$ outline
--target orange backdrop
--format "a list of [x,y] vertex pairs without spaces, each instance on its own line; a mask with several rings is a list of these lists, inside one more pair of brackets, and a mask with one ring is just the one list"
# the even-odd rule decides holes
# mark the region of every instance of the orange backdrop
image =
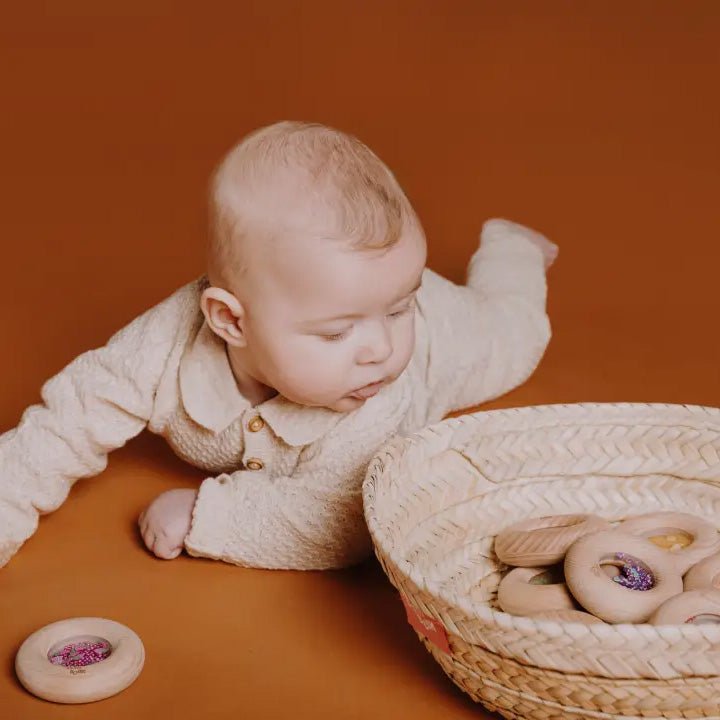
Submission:
[[[0,240],[5,271],[0,290],[2,332],[0,430],[13,428],[25,406],[38,401],[40,384],[83,351],[104,343],[115,330],[201,272],[207,178],[214,164],[241,135],[260,125],[287,118],[319,120],[358,134],[394,169],[427,227],[430,267],[461,283],[484,219],[500,215],[542,230],[562,248],[550,277],[550,310],[555,335],[539,370],[524,386],[485,407],[584,401],[640,401],[720,404],[717,278],[720,162],[720,5],[712,0],[565,1],[400,0],[236,0],[232,2],[29,0],[4,6],[0,23],[0,193]],[[350,571],[309,574],[250,570],[184,556],[168,563],[145,552],[133,524],[142,507],[166,488],[196,486],[203,473],[181,463],[159,439],[145,434],[112,456],[106,473],[78,484],[62,509],[42,519],[40,530],[0,574],[0,715],[7,719],[84,718],[478,718],[484,714],[443,675],[406,624],[403,606],[374,560]],[[112,618],[133,627],[147,646],[146,669],[128,690],[105,701],[80,707],[55,705],[33,698],[18,685],[11,666],[24,637],[51,621],[84,614]]]

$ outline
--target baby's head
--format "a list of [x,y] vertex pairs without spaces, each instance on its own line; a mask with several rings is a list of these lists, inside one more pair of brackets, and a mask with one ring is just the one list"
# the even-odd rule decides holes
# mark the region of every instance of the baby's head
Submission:
[[203,293],[202,308],[210,328],[227,342],[228,355],[241,392],[257,402],[278,393],[296,403],[344,412],[358,408],[366,400],[351,395],[367,384],[393,381],[405,370],[414,350],[415,297],[426,261],[426,243],[421,224],[396,179],[376,155],[354,137],[319,124],[283,122],[252,132],[223,159],[211,183],[208,267],[209,288]]

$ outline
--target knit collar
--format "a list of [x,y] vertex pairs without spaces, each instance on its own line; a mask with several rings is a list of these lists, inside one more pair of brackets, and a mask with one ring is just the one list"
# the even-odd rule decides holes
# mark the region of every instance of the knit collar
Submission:
[[[217,434],[224,430],[251,407],[251,403],[240,393],[230,365],[225,342],[212,331],[204,320],[197,334],[185,351],[180,363],[179,380],[182,403],[187,413],[196,423]],[[280,395],[275,396],[253,408],[270,427],[274,433],[291,446],[300,446],[310,444],[324,435],[342,419],[343,414],[328,409],[299,405]]]

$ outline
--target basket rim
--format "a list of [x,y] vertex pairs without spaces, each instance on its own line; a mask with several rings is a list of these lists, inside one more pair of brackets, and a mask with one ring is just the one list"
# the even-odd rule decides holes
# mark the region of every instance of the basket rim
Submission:
[[[564,628],[570,627],[579,635],[586,632],[595,636],[599,641],[621,637],[626,640],[630,633],[640,633],[648,642],[655,639],[700,640],[720,644],[720,624],[653,625],[646,623],[587,624],[580,622],[567,622],[544,618],[534,619],[528,616],[517,616],[489,607],[486,601],[476,601],[467,596],[454,596],[446,592],[438,582],[424,577],[410,562],[387,551],[385,547],[392,547],[382,526],[370,511],[374,506],[376,476],[380,477],[386,471],[383,459],[391,448],[395,451],[394,463],[405,462],[408,458],[419,454],[429,439],[452,434],[460,426],[482,418],[490,422],[495,418],[515,414],[527,416],[537,413],[584,409],[589,411],[620,410],[687,411],[688,417],[709,421],[710,426],[716,423],[720,434],[720,407],[693,404],[650,402],[580,402],[576,403],[555,403],[504,408],[473,412],[443,419],[406,436],[395,436],[384,444],[373,457],[367,468],[362,490],[365,517],[376,551],[388,556],[399,573],[409,579],[418,590],[433,600],[461,611],[466,617],[479,620],[493,628],[501,630],[514,630],[529,633],[539,630],[550,636],[561,635]],[[425,604],[425,611],[430,611],[436,619],[445,624],[432,604]],[[720,461],[718,467],[718,482],[720,485]],[[412,595],[406,594],[408,600],[413,601]]]

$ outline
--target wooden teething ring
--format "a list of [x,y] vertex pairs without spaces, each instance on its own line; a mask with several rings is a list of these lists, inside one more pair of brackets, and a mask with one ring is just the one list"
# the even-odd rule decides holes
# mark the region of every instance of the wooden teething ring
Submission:
[[665,551],[680,574],[684,574],[690,568],[704,558],[720,550],[720,534],[712,523],[694,515],[669,511],[632,516],[624,520],[616,529],[647,538]]
[[[570,591],[577,601],[590,613],[608,622],[615,623],[641,623],[646,621],[665,600],[683,591],[682,577],[663,550],[644,538],[617,530],[610,530],[587,535],[576,541],[567,552],[564,565],[566,582]],[[606,565],[620,567],[628,573],[613,578],[602,568]]]
[[[553,568],[541,567],[532,568],[520,567],[512,570],[502,578],[498,586],[497,602],[502,611],[514,615],[528,615],[532,613],[549,610],[573,609],[575,604],[566,584],[562,580],[562,568],[558,567]],[[537,584],[531,582],[535,578]]]
[[671,598],[662,604],[651,617],[649,622],[654,625],[660,625],[694,623],[700,624],[711,623],[720,623],[720,590],[710,589],[704,589],[686,592]]
[[559,622],[571,622],[587,624],[605,624],[603,620],[589,613],[573,609],[567,609],[563,610],[550,610],[530,614],[529,617],[537,619],[544,619],[555,620]]
[[586,534],[612,528],[609,522],[597,516],[588,514],[562,514],[528,519],[514,524],[506,528],[496,536],[494,546],[495,552],[500,561],[508,565],[519,567],[538,567],[552,565],[562,561],[569,546],[576,540]]
[[[15,661],[16,674],[24,687],[36,696],[58,703],[87,703],[107,698],[124,690],[137,678],[144,664],[144,647],[139,637],[126,626],[108,619],[89,617],[81,617],[59,621],[45,626],[28,637],[18,650]],[[91,654],[86,647],[100,646],[95,657],[107,656],[98,661],[89,659]]]
[[716,553],[704,559],[689,569],[683,579],[684,587],[685,591],[697,590],[707,588],[717,589],[720,590],[720,553]]

